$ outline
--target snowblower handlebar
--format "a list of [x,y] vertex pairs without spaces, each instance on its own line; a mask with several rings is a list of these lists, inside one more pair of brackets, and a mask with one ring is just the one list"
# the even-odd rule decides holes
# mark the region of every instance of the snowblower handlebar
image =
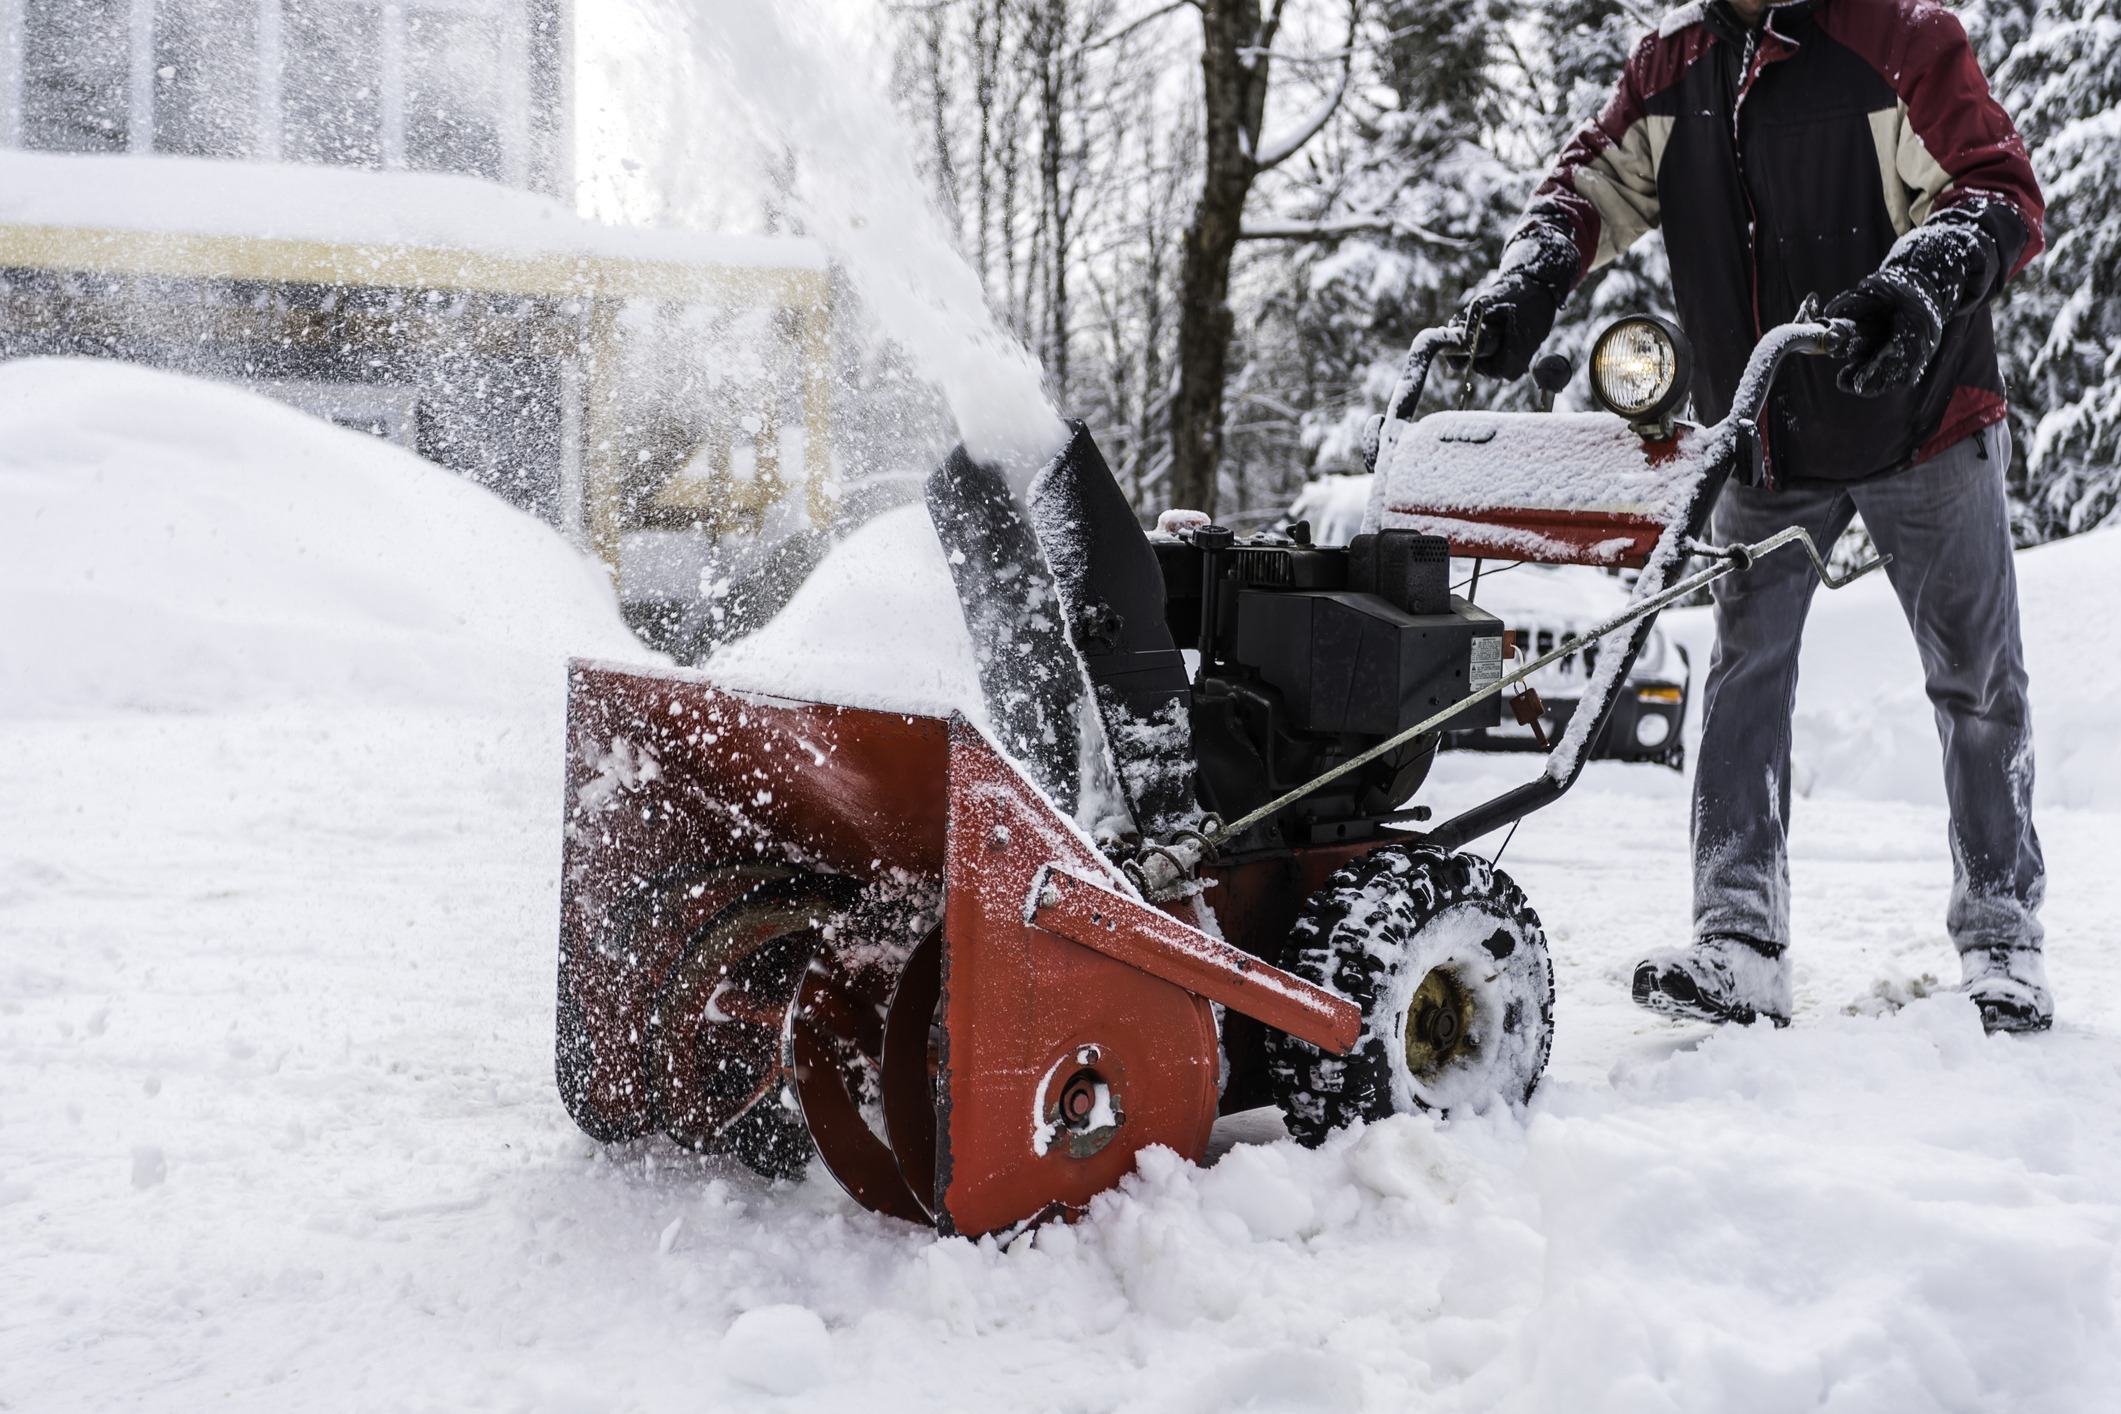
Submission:
[[[1647,618],[1732,573],[1750,570],[1761,557],[1794,543],[1801,545],[1828,590],[1839,590],[1888,562],[1886,557],[1875,558],[1842,575],[1834,575],[1806,530],[1794,525],[1751,545],[1718,546],[1688,541],[1688,556],[1714,561],[1709,566],[1629,606],[1619,614],[1525,663],[1520,668],[1242,817],[1226,823],[1209,818],[1202,829],[1146,850],[1124,866],[1129,878],[1152,903],[1179,896],[1191,889],[1193,874],[1219,843],[1241,837],[1250,828],[1327,784],[1435,730],[1469,706],[1506,691],[1563,658]],[[1447,825],[1429,835],[1432,840],[1451,828]]]
[[1796,321],[1773,328],[1763,335],[1750,355],[1726,420],[1740,419],[1749,424],[1758,419],[1782,363],[1793,354],[1839,358],[1845,357],[1855,334],[1854,322],[1843,319],[1807,319],[1813,301],[1809,300]]
[[[1752,545],[1714,546],[1695,538],[1733,460],[1759,452],[1755,425],[1782,364],[1791,354],[1844,358],[1855,330],[1851,321],[1819,319],[1815,300],[1806,300],[1796,320],[1768,331],[1752,351],[1728,416],[1709,432],[1712,469],[1703,477],[1687,513],[1682,555],[1637,589],[1640,596],[1621,613],[1347,761],[1228,823],[1213,819],[1143,850],[1123,867],[1132,882],[1152,901],[1167,900],[1188,891],[1201,864],[1220,846],[1327,785],[1436,730],[1471,705],[1508,690],[1557,661],[1625,629],[1635,629],[1624,656],[1631,663],[1648,631],[1647,618],[1732,573],[1749,570],[1762,555],[1800,543],[1827,589],[1839,589],[1886,562],[1880,557],[1837,577],[1805,530],[1793,526]],[[1559,797],[1573,780],[1586,752],[1578,749],[1561,775],[1550,771],[1537,780],[1438,826],[1425,837],[1442,848],[1454,848]],[[1465,352],[1470,320],[1464,318],[1419,334],[1412,343],[1380,440],[1393,434],[1392,423],[1410,421],[1432,364],[1439,355]],[[1602,702],[1582,704],[1601,722],[1624,677],[1625,663],[1607,685]],[[1672,578],[1687,557],[1712,561],[1691,576]]]
[[[1852,321],[1819,317],[1816,298],[1808,298],[1792,321],[1766,331],[1750,355],[1728,416],[1750,423],[1758,418],[1783,361],[1793,354],[1845,358],[1856,331]],[[1387,426],[1411,421],[1424,390],[1430,369],[1439,354],[1466,355],[1470,319],[1463,315],[1459,319],[1423,331],[1412,340],[1383,423]]]

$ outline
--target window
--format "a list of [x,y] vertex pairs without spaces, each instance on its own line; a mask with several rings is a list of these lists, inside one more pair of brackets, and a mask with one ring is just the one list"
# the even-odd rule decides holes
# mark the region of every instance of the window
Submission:
[[86,152],[125,150],[128,140],[131,0],[23,0],[22,138],[24,146],[40,150]]
[[499,119],[502,90],[500,35],[493,18],[472,14],[412,10],[407,19],[406,129],[405,140],[406,165],[415,169],[466,173],[498,180],[503,176]]
[[374,167],[382,164],[382,7],[335,0],[282,0],[282,152],[287,160]]
[[285,161],[458,173],[537,186],[564,171],[564,89],[555,66],[564,51],[564,0],[0,0],[19,7],[22,48],[20,141],[27,148],[77,152],[142,151],[245,159],[268,151]]
[[206,156],[245,156],[251,154],[256,126],[257,0],[155,0],[154,59],[154,146],[157,151]]

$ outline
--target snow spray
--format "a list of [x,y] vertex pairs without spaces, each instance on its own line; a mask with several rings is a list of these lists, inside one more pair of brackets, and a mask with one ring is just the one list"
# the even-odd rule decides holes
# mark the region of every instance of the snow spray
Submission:
[[794,199],[809,229],[847,269],[883,326],[942,392],[970,454],[1002,465],[1017,491],[1064,446],[1068,431],[1043,393],[1041,369],[1033,356],[996,322],[978,279],[937,216],[907,145],[899,115],[876,81],[873,68],[831,24],[816,0],[674,0],[712,90],[740,102],[760,131],[794,155]]

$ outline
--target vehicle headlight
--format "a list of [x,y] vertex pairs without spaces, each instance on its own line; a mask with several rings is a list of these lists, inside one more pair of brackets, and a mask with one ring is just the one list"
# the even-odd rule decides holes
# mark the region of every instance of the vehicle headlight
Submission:
[[1691,373],[1691,351],[1683,333],[1670,323],[1651,315],[1628,315],[1614,322],[1598,335],[1592,350],[1590,384],[1599,404],[1628,420],[1637,430],[1663,433],[1687,391]]
[[1636,726],[1636,737],[1639,745],[1645,748],[1653,749],[1664,744],[1670,736],[1671,724],[1668,718],[1658,713],[1646,713],[1639,717]]

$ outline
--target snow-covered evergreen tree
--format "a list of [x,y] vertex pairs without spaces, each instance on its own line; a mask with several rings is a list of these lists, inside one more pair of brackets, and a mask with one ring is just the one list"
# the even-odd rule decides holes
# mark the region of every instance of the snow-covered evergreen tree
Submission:
[[[1230,297],[1237,316],[1229,366],[1222,506],[1268,515],[1310,474],[1354,469],[1362,423],[1384,403],[1409,338],[1455,313],[1467,289],[1492,267],[1533,186],[1569,137],[1607,102],[1625,59],[1667,0],[1369,0],[1354,45],[1343,48],[1335,7],[1320,3],[1304,36],[1286,35],[1276,49],[1291,120],[1346,78],[1346,98],[1324,133],[1253,192]],[[1154,0],[1024,8],[1005,0],[951,0],[902,10],[916,77],[904,96],[936,141],[938,200],[964,223],[966,244],[1006,316],[1039,345],[1070,408],[1088,416],[1145,505],[1164,465],[1175,241],[1197,172],[1195,95],[1183,82],[1191,62]],[[2049,199],[2048,252],[2005,292],[1996,320],[2018,443],[2011,485],[2021,543],[2068,535],[2121,513],[2121,0],[1946,0],[1958,5],[1999,97],[2023,130]],[[1097,40],[1063,49],[1097,56],[1080,141],[1062,144],[1074,196],[1046,202],[1066,225],[1038,217],[1030,174],[1043,154],[1016,31],[1034,12],[1074,15]],[[1596,330],[1626,311],[1673,312],[1662,242],[1655,232],[1575,291],[1544,348],[1582,365]],[[1474,391],[1489,406],[1529,406],[1538,395],[1525,380]],[[1584,402],[1580,372],[1567,403]]]
[[1346,471],[1356,466],[1361,424],[1387,398],[1405,348],[1417,331],[1449,319],[1466,289],[1490,268],[1529,188],[1523,168],[1496,151],[1492,139],[1503,111],[1496,75],[1504,53],[1504,12],[1494,0],[1387,0],[1373,12],[1371,81],[1349,104],[1347,121],[1312,158],[1277,206],[1296,217],[1288,228],[1307,233],[1271,289],[1254,343],[1265,354],[1278,338],[1283,362],[1308,382],[1300,423],[1303,448],[1317,470]]
[[[1354,470],[1360,427],[1389,394],[1406,344],[1417,331],[1452,317],[1468,288],[1492,267],[1532,188],[1570,136],[1606,104],[1627,54],[1656,16],[1611,0],[1545,0],[1528,13],[1484,0],[1400,0],[1379,7],[1380,79],[1395,100],[1391,108],[1363,113],[1328,154],[1342,163],[1325,222],[1344,211],[1390,211],[1393,230],[1358,234],[1306,253],[1287,299],[1298,312],[1291,321],[1309,365],[1329,370],[1305,425],[1316,471]],[[1621,312],[1671,310],[1661,239],[1653,235],[1612,265],[1590,276],[1564,309],[1546,346],[1581,365],[1596,329]],[[1537,395],[1528,380],[1475,392],[1489,406],[1528,406]]]
[[1999,314],[1999,331],[2020,439],[2018,531],[2021,541],[2041,541],[2113,520],[2121,503],[2121,4],[2114,0],[2039,0],[2036,5],[2006,4],[1969,12],[1968,23],[1991,66],[1994,90],[2021,127],[2048,200],[2047,250],[2012,289]]

